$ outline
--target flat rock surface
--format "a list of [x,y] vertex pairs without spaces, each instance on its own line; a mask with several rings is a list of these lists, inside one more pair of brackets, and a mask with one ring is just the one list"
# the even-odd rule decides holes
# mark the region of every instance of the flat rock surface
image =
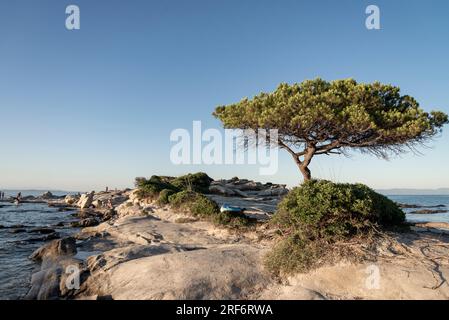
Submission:
[[[441,233],[441,228],[447,228],[447,224],[424,224],[415,226],[417,232],[394,234],[395,240],[380,247],[373,261],[358,263],[343,261],[339,264],[325,266],[309,272],[279,279],[272,276],[264,268],[263,257],[274,245],[273,237],[267,236],[271,231],[260,225],[254,230],[244,233],[217,227],[208,222],[201,221],[170,209],[139,201],[131,191],[126,193],[116,192],[117,197],[130,196],[127,200],[121,198],[114,207],[116,214],[113,218],[96,226],[83,228],[76,236],[76,245],[72,239],[68,248],[62,245],[65,240],[59,240],[40,249],[35,256],[46,258],[41,271],[35,274],[33,287],[29,296],[47,299],[65,291],[60,286],[64,278],[61,272],[68,263],[79,263],[83,265],[85,273],[80,290],[70,297],[77,299],[96,297],[108,297],[114,299],[320,299],[449,299],[449,286],[447,280],[449,273],[449,236]],[[232,197],[215,194],[209,196],[220,205],[225,203],[246,208],[246,213],[261,220],[269,219],[281,197]],[[242,182],[242,192],[251,193],[252,182]],[[96,200],[108,201],[112,192],[101,194]],[[370,278],[377,272],[378,283]]]

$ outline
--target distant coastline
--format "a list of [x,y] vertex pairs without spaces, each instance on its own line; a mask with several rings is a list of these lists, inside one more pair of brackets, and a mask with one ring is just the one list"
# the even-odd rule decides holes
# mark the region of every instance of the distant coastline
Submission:
[[55,190],[49,189],[51,190],[39,189],[1,189],[0,187],[0,191],[5,192],[6,197],[7,196],[14,196],[19,192],[21,192],[23,196],[36,196],[34,197],[40,196],[46,192],[48,192],[48,191],[57,196],[67,195],[71,195],[79,193],[84,193],[80,191],[73,191]]
[[377,189],[376,191],[382,194],[387,195],[411,195],[416,196],[425,195],[440,196],[438,195],[444,196],[448,196],[449,194],[449,188],[426,189],[399,188],[394,188],[390,189]]

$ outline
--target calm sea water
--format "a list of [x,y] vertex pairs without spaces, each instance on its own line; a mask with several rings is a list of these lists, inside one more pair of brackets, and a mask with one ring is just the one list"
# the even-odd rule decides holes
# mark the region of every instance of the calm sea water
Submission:
[[[408,196],[406,195],[402,195],[400,196],[387,196],[391,199],[399,203],[409,204],[413,204],[425,206],[430,206],[445,205],[445,208],[429,208],[433,210],[440,209],[449,210],[449,196],[445,195],[423,195],[425,196],[413,195]],[[449,213],[429,214],[410,214],[411,211],[421,210],[421,208],[416,209],[403,209],[407,214],[407,220],[414,222],[449,222]]]
[[[8,203],[0,202],[0,299],[18,299],[25,295],[29,289],[30,277],[37,265],[27,258],[30,254],[45,243],[38,240],[46,235],[28,232],[34,228],[41,227],[47,227],[53,229],[62,236],[68,236],[76,230],[67,226],[70,222],[76,219],[71,215],[76,211],[59,212],[57,208],[50,208],[45,204],[31,204],[25,203],[18,205]],[[55,225],[62,222],[66,225],[60,228]],[[23,192],[24,197],[32,192]]]
[[[60,212],[55,208],[50,208],[45,204],[22,204],[18,206],[12,204],[0,202],[0,299],[18,299],[24,296],[27,292],[29,288],[30,278],[32,273],[38,266],[27,258],[35,250],[45,243],[41,241],[33,241],[33,238],[42,237],[42,235],[26,232],[37,227],[48,227],[53,229],[58,232],[61,236],[66,236],[73,233],[77,230],[65,227],[76,218],[71,215],[74,212]],[[445,205],[449,209],[449,196],[417,196],[387,196],[397,202],[408,204],[414,204],[428,206]],[[407,219],[411,221],[417,221],[421,222],[428,221],[449,222],[449,213],[424,215],[414,214],[407,214]],[[23,196],[30,195],[37,195],[43,192],[23,192]],[[19,229],[24,229],[25,232],[14,233],[13,231]],[[60,222],[64,222],[64,227],[55,227]],[[407,212],[419,209],[403,209]]]

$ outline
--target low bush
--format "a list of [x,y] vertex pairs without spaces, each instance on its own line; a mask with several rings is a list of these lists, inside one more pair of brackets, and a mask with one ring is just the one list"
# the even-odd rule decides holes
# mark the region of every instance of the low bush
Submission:
[[228,226],[227,227],[239,229],[248,227],[255,222],[255,219],[252,219],[242,213],[221,212],[219,213],[213,217],[213,222],[218,225]]
[[278,228],[285,238],[280,241],[268,255],[266,262],[268,267],[275,272],[286,272],[303,271],[312,266],[324,253],[324,249],[333,243],[357,236],[368,236],[379,228],[402,225],[405,220],[405,213],[392,201],[362,184],[346,184],[334,183],[324,180],[311,180],[292,190],[280,203],[277,210],[270,223]]
[[168,197],[169,202],[172,207],[177,209],[184,210],[190,212],[193,216],[204,217],[215,215],[219,213],[219,208],[217,204],[213,201],[209,199],[205,196],[199,193],[192,191],[182,191]]
[[200,173],[189,174],[178,177],[171,181],[174,186],[182,190],[193,191],[201,193],[208,193],[210,184],[213,180],[206,173],[198,172]]
[[158,195],[157,203],[160,205],[165,205],[169,203],[169,196],[174,194],[176,193],[174,190],[170,189],[163,189],[163,190],[159,192],[159,197]]
[[216,202],[206,197],[203,193],[208,193],[209,187],[213,180],[205,173],[200,172],[193,174],[189,174],[178,177],[157,176],[153,175],[150,179],[142,178],[137,178],[135,183],[138,190],[138,194],[139,198],[147,198],[156,200],[159,205],[165,205],[169,204],[172,208],[190,213],[192,216],[205,219],[214,223],[232,228],[242,228],[250,226],[254,221],[244,214],[226,213],[221,213]]
[[198,217],[210,221],[215,224],[224,226],[235,229],[239,229],[248,227],[255,221],[242,213],[220,212],[219,208],[216,202],[199,193],[191,191],[182,191],[180,192],[169,196],[169,202],[172,208],[188,212],[195,217]]
[[156,199],[161,191],[165,189],[174,191],[175,192],[179,191],[179,189],[170,183],[170,177],[159,176],[153,175],[150,179],[142,178],[137,178],[135,183],[138,190],[138,194],[140,198],[147,198]]
[[[162,176],[153,175],[150,179],[140,177],[135,179],[135,184],[138,189],[138,195],[142,200],[143,198],[158,199],[160,193],[164,190],[170,190],[174,193],[181,191],[193,191],[203,193],[208,193],[209,187],[212,180],[207,174],[200,172],[193,174],[189,174],[178,177]],[[162,198],[162,205],[166,199]],[[168,191],[163,192],[167,193]]]

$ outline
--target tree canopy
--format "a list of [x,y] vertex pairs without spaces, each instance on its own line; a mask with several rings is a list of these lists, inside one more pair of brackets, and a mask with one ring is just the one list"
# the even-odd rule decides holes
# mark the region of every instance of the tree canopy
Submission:
[[306,180],[312,179],[308,166],[314,156],[324,154],[346,154],[352,148],[384,158],[410,150],[416,150],[416,147],[425,143],[441,131],[444,124],[448,123],[448,116],[441,111],[424,112],[414,98],[408,95],[402,95],[398,87],[377,82],[371,83],[359,83],[352,79],[337,80],[329,82],[318,78],[291,85],[282,82],[273,93],[262,93],[251,99],[246,98],[237,103],[224,106],[219,106],[215,109],[214,116],[221,120],[225,128],[242,129],[278,129],[278,137],[276,143],[279,147],[287,150],[293,157]]

